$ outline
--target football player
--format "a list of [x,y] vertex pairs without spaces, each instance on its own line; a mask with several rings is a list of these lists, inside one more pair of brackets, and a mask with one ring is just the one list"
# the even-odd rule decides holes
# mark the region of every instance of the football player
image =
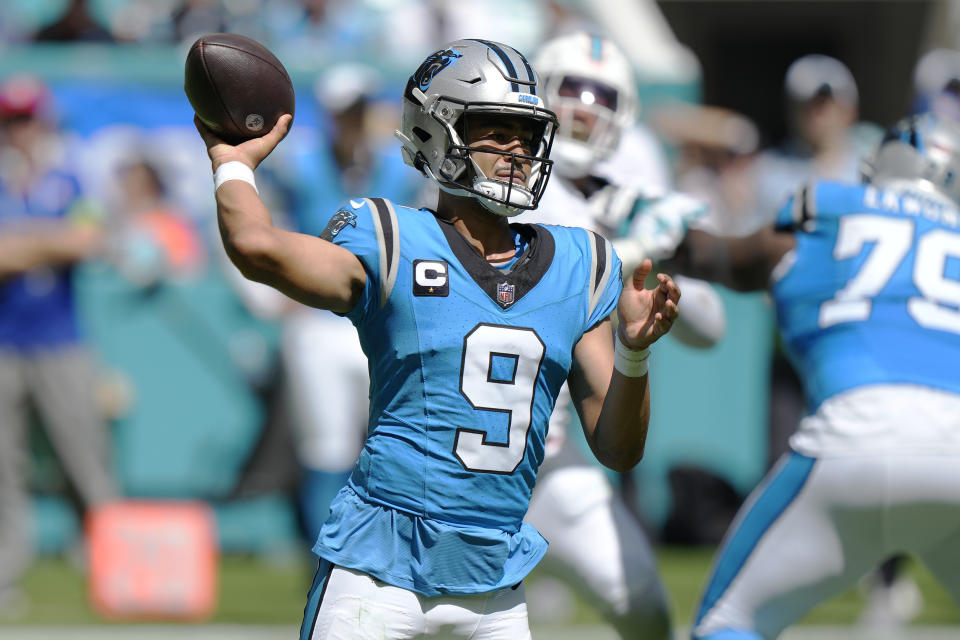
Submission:
[[[550,173],[549,153],[557,117],[543,106],[530,62],[511,47],[490,41],[458,40],[427,58],[406,84],[400,137],[404,159],[441,187],[437,210],[406,208],[378,198],[352,199],[334,213],[319,238],[277,229],[257,194],[252,171],[286,135],[292,119],[285,115],[268,135],[230,147],[196,121],[213,163],[219,224],[227,253],[246,277],[275,286],[300,302],[346,315],[354,323],[371,366],[369,434],[351,477],[335,499],[313,550],[321,559],[305,610],[301,638],[412,637],[530,638],[522,580],[546,552],[546,541],[523,518],[542,456],[547,423],[559,389],[567,379],[589,443],[601,463],[620,471],[633,467],[641,458],[650,414],[646,366],[649,346],[667,331],[676,315],[679,290],[666,274],[658,274],[656,288],[643,286],[653,264],[645,260],[623,286],[618,258],[607,240],[589,231],[568,227],[509,224],[508,217],[537,206]],[[619,327],[613,332],[610,317],[616,309]]]
[[717,278],[731,288],[747,290],[771,288],[781,335],[803,381],[810,414],[803,418],[783,457],[743,506],[721,546],[694,625],[694,639],[774,638],[818,603],[841,592],[893,552],[916,554],[960,603],[960,495],[954,489],[960,481],[960,290],[956,265],[960,252],[960,189],[955,178],[960,170],[960,131],[958,124],[927,115],[902,120],[889,132],[866,168],[864,185],[816,181],[802,188],[779,213],[775,224],[745,238],[725,240],[692,230],[678,251],[676,265],[698,276]]
[[[539,222],[586,227],[612,239],[627,274],[644,259],[658,260],[672,255],[687,229],[708,215],[706,203],[669,188],[669,171],[661,146],[653,134],[636,119],[640,108],[635,74],[625,54],[611,39],[578,31],[545,42],[535,58],[535,66],[542,79],[544,99],[551,110],[558,114],[559,124],[552,153],[555,177],[533,217]],[[684,309],[670,333],[690,346],[710,347],[725,335],[726,325],[722,302],[708,284],[681,276],[679,283],[684,292]]]
[[[545,105],[558,114],[559,125],[551,156],[555,163],[552,182],[537,210],[528,215],[529,219],[586,228],[633,245],[626,251],[618,245],[618,254],[657,258],[670,254],[682,238],[687,222],[706,213],[703,203],[668,190],[666,162],[655,138],[635,121],[638,108],[637,81],[626,55],[608,38],[577,31],[545,42],[533,62],[542,81]],[[656,569],[655,557],[643,529],[621,495],[616,495],[605,473],[584,458],[566,433],[573,411],[564,388],[551,419],[546,445],[546,456],[526,519],[551,541],[544,565],[566,580],[602,613],[623,638],[670,639],[669,604]],[[722,302],[709,284],[687,278],[680,285],[684,292],[681,312],[670,333],[696,346],[710,346],[726,332]]]

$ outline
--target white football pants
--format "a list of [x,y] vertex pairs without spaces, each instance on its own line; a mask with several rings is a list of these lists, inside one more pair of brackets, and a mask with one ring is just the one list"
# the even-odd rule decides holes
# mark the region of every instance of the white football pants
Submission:
[[535,526],[549,542],[548,551],[542,563],[543,568],[561,577],[594,606],[616,629],[622,639],[667,640],[671,637],[668,602],[658,575],[655,557],[643,529],[620,497],[615,494],[603,470],[595,466],[565,466],[551,469],[539,476],[525,521]]
[[785,454],[740,510],[721,547],[694,626],[694,638],[776,638],[783,629],[806,614],[815,605],[842,592],[892,554],[908,551],[920,559],[960,605],[960,454],[884,453],[815,458],[791,452]]
[[428,597],[402,588],[386,584],[364,573],[332,565],[321,559],[320,568],[309,595],[301,633],[301,640],[405,640],[417,638],[488,640],[530,640],[530,634],[523,586],[483,594]]

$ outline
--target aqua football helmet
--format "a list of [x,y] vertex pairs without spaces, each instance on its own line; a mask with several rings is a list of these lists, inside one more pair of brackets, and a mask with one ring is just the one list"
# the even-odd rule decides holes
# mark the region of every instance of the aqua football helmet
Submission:
[[[537,78],[530,64],[522,54],[507,45],[485,40],[464,39],[453,42],[429,56],[409,79],[403,94],[401,127],[395,134],[401,142],[404,161],[417,169],[449,193],[477,198],[488,210],[502,216],[512,216],[537,207],[549,177],[552,165],[549,155],[556,127],[556,116],[545,108],[543,100],[537,94]],[[485,175],[471,156],[472,148],[468,145],[470,120],[473,115],[494,115],[505,120],[515,119],[533,134],[530,155],[485,149],[485,153],[498,153],[510,158],[512,169],[509,181]],[[523,182],[515,182],[512,175],[519,170],[521,162],[531,164]]]
[[[543,45],[535,58],[535,65],[542,77],[543,94],[548,108],[557,113],[560,119],[556,143],[553,152],[557,172],[570,178],[583,177],[600,161],[610,156],[618,145],[622,132],[633,123],[638,114],[639,104],[635,74],[625,54],[609,39],[582,32],[577,32],[554,38]],[[594,122],[588,127],[576,113],[592,114]]]
[[903,119],[888,131],[873,156],[864,162],[863,173],[865,181],[880,186],[905,186],[941,195],[956,204],[960,203],[960,124],[928,113]]

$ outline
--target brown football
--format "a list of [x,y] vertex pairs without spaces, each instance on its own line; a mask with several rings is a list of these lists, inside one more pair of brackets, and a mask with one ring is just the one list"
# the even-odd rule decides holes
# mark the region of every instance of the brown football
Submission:
[[190,103],[202,123],[225,140],[233,144],[268,133],[284,113],[294,114],[295,101],[293,85],[284,66],[268,49],[253,39],[231,33],[215,33],[202,36],[191,46],[186,59],[184,89]]

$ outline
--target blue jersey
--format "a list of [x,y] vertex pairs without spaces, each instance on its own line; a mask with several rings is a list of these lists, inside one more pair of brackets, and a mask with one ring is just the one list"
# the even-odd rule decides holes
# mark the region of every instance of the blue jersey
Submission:
[[[27,353],[42,349],[76,343],[79,338],[72,284],[72,267],[47,268],[42,267],[0,282],[0,348]],[[80,195],[80,186],[74,175],[53,168],[35,181],[25,193],[19,193],[0,182],[0,234],[6,229],[31,220],[63,218]]]
[[773,288],[781,336],[805,383],[808,407],[812,411],[831,396],[862,385],[901,383],[921,385],[960,393],[960,257],[960,213],[955,207],[917,191],[818,182],[804,188],[778,213],[778,227],[796,230],[795,262]]
[[613,312],[621,290],[620,263],[608,241],[584,229],[515,224],[511,228],[525,249],[508,273],[490,266],[452,225],[427,210],[393,206],[388,200],[352,201],[335,214],[321,236],[353,252],[364,265],[368,279],[360,301],[348,315],[356,326],[371,369],[369,435],[348,484],[337,497],[313,551],[332,562],[368,573],[386,582],[428,595],[479,593],[511,586],[521,581],[545,553],[546,541],[523,521],[542,457],[547,426],[557,395],[570,370],[573,348],[582,335]]

